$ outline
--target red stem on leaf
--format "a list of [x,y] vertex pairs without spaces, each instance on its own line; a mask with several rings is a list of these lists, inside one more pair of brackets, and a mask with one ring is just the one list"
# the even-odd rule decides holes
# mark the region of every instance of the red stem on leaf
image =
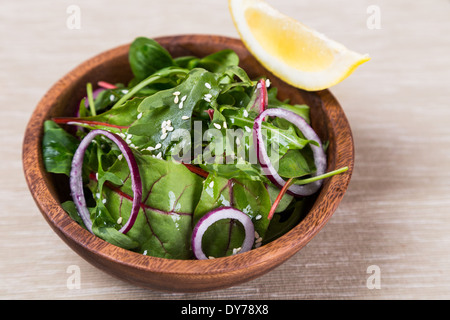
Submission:
[[118,87],[113,84],[103,81],[100,81],[97,83],[99,87],[101,87],[105,89],[115,89]]
[[207,112],[209,116],[211,121],[213,120],[214,110],[215,109],[209,109],[204,111]]
[[268,217],[269,220],[271,220],[281,200],[289,187],[292,183],[293,182],[293,178],[288,179],[278,195],[273,204],[270,210]]
[[81,124],[90,125],[97,125],[101,126],[110,127],[121,129],[127,129],[130,127],[128,126],[121,126],[107,123],[98,121],[88,120],[84,120],[79,118],[73,117],[61,117],[59,118],[55,118],[51,119],[56,123],[61,124],[69,124],[77,125]]
[[207,178],[209,174],[208,172],[196,166],[189,164],[183,163],[184,166],[192,172],[204,178]]

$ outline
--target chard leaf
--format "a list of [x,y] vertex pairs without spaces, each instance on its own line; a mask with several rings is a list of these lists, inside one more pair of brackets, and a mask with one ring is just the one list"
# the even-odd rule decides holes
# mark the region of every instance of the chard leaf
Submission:
[[[252,220],[255,226],[256,232],[263,238],[270,222],[267,218],[271,205],[270,199],[267,190],[262,182],[247,180],[227,179],[213,174],[209,174],[203,185],[203,189],[200,200],[194,214],[194,224],[207,213],[216,208],[224,206],[231,206],[247,214]],[[206,255],[216,257],[227,256],[233,254],[233,249],[239,248],[242,244],[245,234],[243,227],[238,223],[229,219],[224,219],[213,224],[205,233],[203,239],[203,249]]]
[[[140,210],[136,222],[127,235],[131,239],[139,244],[134,250],[141,253],[154,256],[175,259],[188,259],[192,257],[190,246],[190,238],[192,230],[192,217],[201,194],[203,180],[180,164],[174,162],[157,159],[149,155],[134,154],[140,169],[143,191]],[[118,187],[105,183],[102,193],[97,200],[97,208],[103,206],[108,210],[102,210],[101,216],[95,217],[96,221],[117,221],[121,216],[122,224],[126,222],[131,211],[133,194],[127,163],[123,159],[116,162],[108,171],[124,181],[123,185]],[[93,186],[92,193],[98,192],[97,186]],[[98,222],[97,226],[106,224]],[[111,218],[104,217],[109,214]],[[106,227],[112,227],[108,223]]]
[[129,100],[125,103],[121,105],[116,106],[107,111],[97,115],[96,116],[82,117],[74,119],[74,122],[78,122],[80,126],[86,127],[90,129],[101,129],[116,133],[125,132],[137,119],[138,111],[138,107],[143,100],[143,98],[134,98]]

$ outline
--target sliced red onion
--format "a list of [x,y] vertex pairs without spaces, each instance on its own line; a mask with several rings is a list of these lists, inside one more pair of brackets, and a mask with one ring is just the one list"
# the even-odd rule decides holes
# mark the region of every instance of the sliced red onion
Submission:
[[140,208],[140,204],[142,196],[142,185],[138,167],[132,151],[125,141],[116,134],[103,130],[93,130],[87,134],[78,147],[74,155],[72,162],[72,166],[70,174],[70,184],[71,194],[79,214],[88,230],[92,233],[92,223],[89,211],[86,205],[83,188],[82,173],[82,169],[84,154],[92,140],[98,135],[104,135],[116,144],[126,160],[130,169],[133,194],[133,202],[130,216],[127,222],[118,232],[127,233],[133,225],[137,217]]
[[[95,100],[101,92],[105,91],[105,89],[103,88],[99,88],[95,89],[92,93],[93,99]],[[89,102],[86,96],[85,99],[85,105],[87,109],[89,106]]]
[[245,232],[245,238],[241,247],[240,253],[248,251],[252,249],[254,241],[254,237],[255,231],[253,223],[249,216],[241,211],[231,207],[221,207],[211,211],[201,218],[196,225],[193,230],[191,241],[192,241],[192,249],[196,258],[200,260],[208,259],[202,249],[202,240],[206,231],[211,225],[220,220],[227,219],[236,219],[243,225]]
[[257,84],[255,92],[256,95],[255,100],[250,108],[250,110],[254,110],[258,112],[259,113],[263,112],[267,107],[268,103],[268,94],[266,85],[266,81],[264,79],[260,79]]
[[[296,126],[302,132],[306,139],[318,142],[319,146],[311,145],[316,169],[314,176],[321,175],[325,173],[327,163],[326,156],[321,143],[320,139],[311,126],[300,116],[293,112],[280,108],[272,108],[264,111],[255,119],[253,129],[253,137],[256,148],[256,152],[257,158],[264,172],[269,177],[270,181],[280,188],[284,186],[286,182],[277,172],[271,163],[264,144],[261,128],[263,119],[268,116],[283,118]],[[324,180],[320,180],[304,185],[291,185],[286,192],[294,196],[308,196],[315,193],[321,186]]]

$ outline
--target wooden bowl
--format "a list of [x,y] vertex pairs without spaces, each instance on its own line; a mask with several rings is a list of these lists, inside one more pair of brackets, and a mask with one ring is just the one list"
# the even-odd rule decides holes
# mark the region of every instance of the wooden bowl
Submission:
[[345,173],[326,179],[309,212],[299,224],[285,235],[270,243],[248,252],[228,257],[209,260],[174,260],[147,256],[120,248],[106,242],[82,228],[65,213],[60,204],[70,196],[67,184],[45,171],[42,158],[41,147],[44,121],[53,117],[73,115],[81,98],[85,95],[85,86],[87,82],[96,83],[101,80],[112,82],[127,82],[132,76],[128,61],[129,44],[118,47],[100,54],[81,64],[56,83],[45,95],[37,106],[28,124],[23,142],[23,167],[28,186],[35,201],[45,219],[57,234],[78,254],[93,265],[112,275],[137,285],[163,291],[182,292],[197,292],[213,290],[229,287],[254,279],[277,267],[295,254],[317,234],[331,217],[346,192],[352,173],[354,161],[354,150],[352,133],[345,115],[339,104],[328,90],[317,92],[308,92],[291,87],[278,79],[262,67],[246,49],[240,40],[220,36],[200,35],[181,35],[155,39],[174,56],[191,55],[201,57],[226,48],[234,49],[240,57],[242,66],[250,76],[267,75],[274,86],[279,87],[279,96],[282,100],[288,98],[295,103],[307,103],[311,108],[312,125],[323,140],[329,140],[328,155],[328,171],[346,166],[350,169]]

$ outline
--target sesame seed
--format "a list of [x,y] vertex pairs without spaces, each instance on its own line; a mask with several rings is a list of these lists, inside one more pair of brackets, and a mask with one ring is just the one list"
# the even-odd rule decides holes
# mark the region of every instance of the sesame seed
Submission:
[[254,234],[255,236],[255,238],[260,238],[259,234],[256,230]]
[[158,143],[154,148],[154,150],[161,148],[162,144],[161,146],[161,143]]
[[215,259],[215,257],[211,256],[209,256],[208,259]]
[[167,133],[166,132],[162,134],[160,138],[162,139],[160,140],[164,140],[167,136]]
[[172,94],[175,96],[177,96],[181,94],[179,91],[177,91]]
[[270,87],[271,83],[270,79],[266,79],[265,83],[267,88]]
[[96,197],[99,198],[100,198],[100,193],[96,193]]
[[227,128],[227,124],[224,120],[223,124],[223,128]]
[[162,157],[162,152],[159,152],[156,157],[156,158],[161,159]]
[[187,95],[185,95],[181,98],[181,102],[183,102],[187,99]]
[[262,240],[262,237],[259,237],[255,242],[255,243],[259,243],[262,242],[263,238]]
[[167,127],[167,131],[171,132],[175,129],[171,126],[169,127]]
[[179,107],[179,109],[182,109],[183,107],[183,102],[180,102]]
[[210,94],[205,94],[203,98],[205,101],[210,102],[211,102],[212,95]]
[[247,126],[245,126],[245,130],[248,132],[251,132],[251,129]]
[[249,115],[247,110],[245,108],[243,112],[244,117],[248,117]]
[[179,96],[177,94],[174,99],[174,103],[177,104],[178,104],[179,100]]
[[122,90],[123,95],[124,94],[127,94],[129,91],[125,89],[126,90]]
[[114,101],[115,100],[115,96],[111,94],[109,98],[111,100],[109,101]]
[[167,130],[167,127],[163,127],[165,128],[162,128],[161,132],[163,133],[161,134],[166,134]]
[[255,218],[255,220],[260,220],[262,217],[262,215],[257,215]]
[[209,83],[205,83],[205,87],[209,89],[211,89],[211,85]]
[[261,246],[262,244],[262,242],[257,242],[259,243],[255,243],[254,247],[257,248]]
[[142,112],[137,115],[137,119],[140,119],[142,117],[143,113]]
[[131,143],[130,146],[130,147],[135,148],[136,148],[135,144]]
[[102,203],[105,204],[107,200],[105,198],[104,200],[103,198]]
[[212,124],[215,125],[213,126],[220,130],[221,128],[222,127],[218,124],[216,123]]
[[117,219],[117,224],[121,224],[123,219],[124,218],[120,217]]
[[182,120],[187,120],[191,117],[188,116],[182,116]]
[[119,162],[121,159],[122,161],[123,155],[123,154],[119,154],[118,157]]

